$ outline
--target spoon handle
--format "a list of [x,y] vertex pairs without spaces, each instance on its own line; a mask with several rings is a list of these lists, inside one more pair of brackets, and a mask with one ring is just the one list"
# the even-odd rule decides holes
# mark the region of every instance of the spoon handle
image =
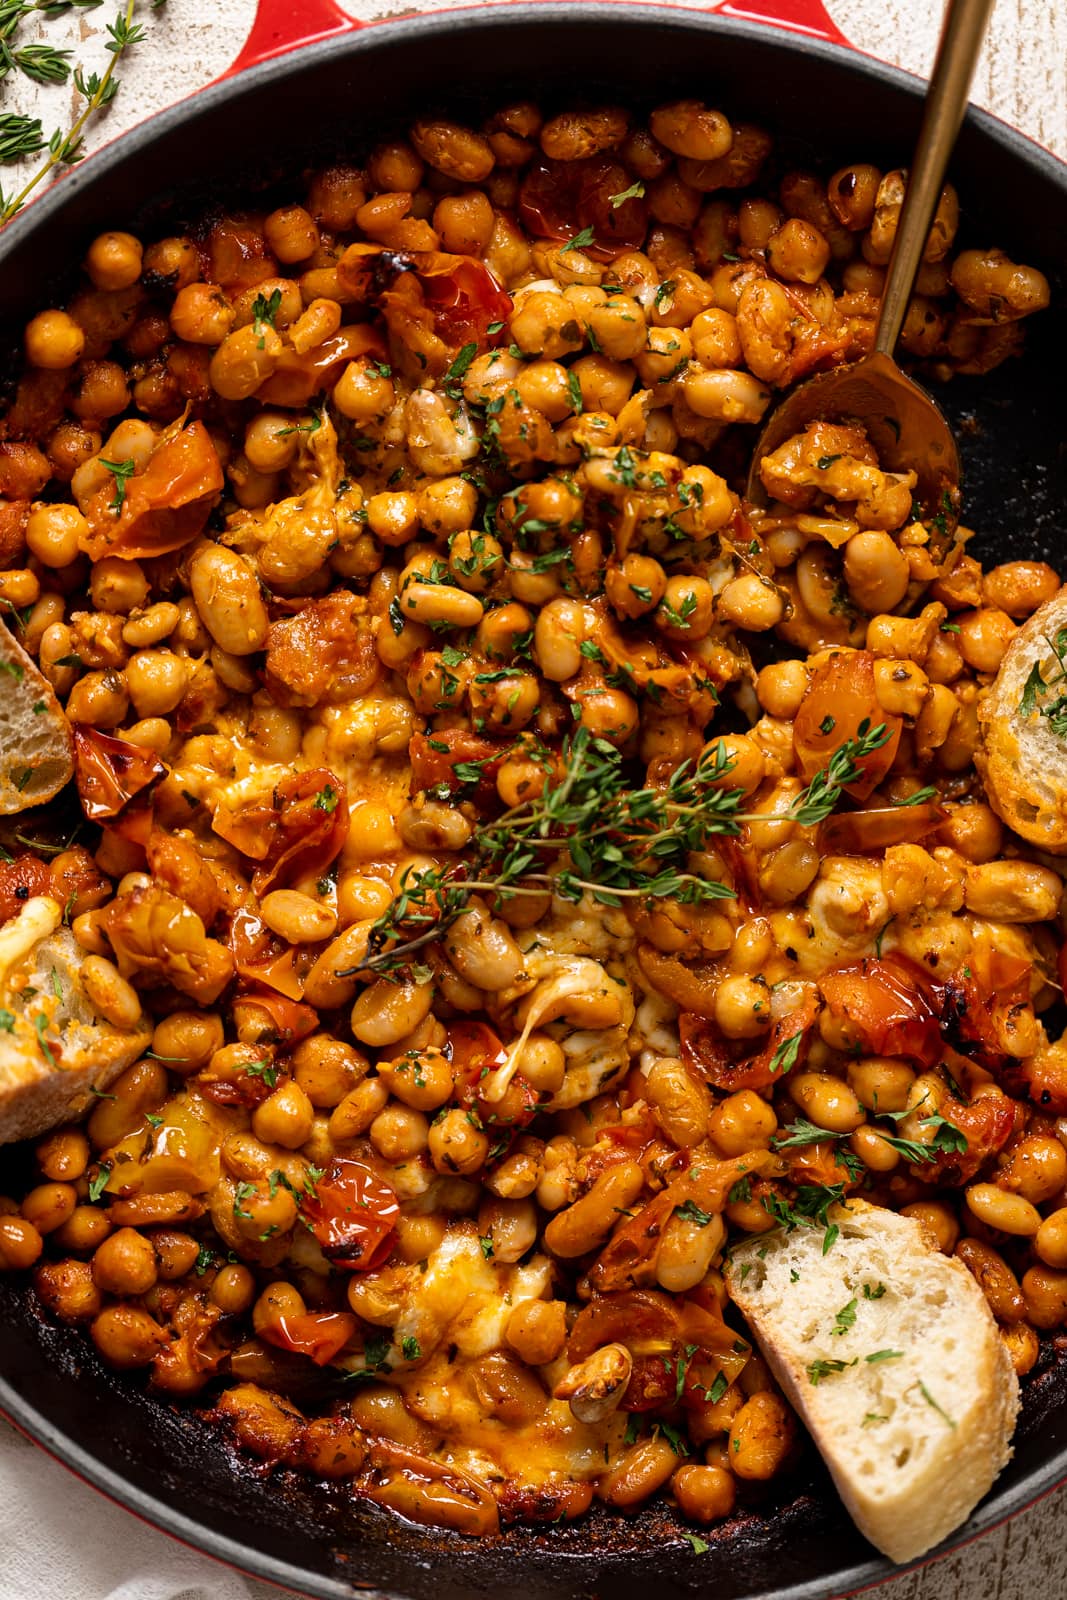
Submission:
[[931,222],[939,198],[948,161],[967,107],[970,85],[994,0],[948,0],[937,54],[926,97],[922,123],[897,230],[881,304],[874,346],[875,351],[892,357],[905,314]]

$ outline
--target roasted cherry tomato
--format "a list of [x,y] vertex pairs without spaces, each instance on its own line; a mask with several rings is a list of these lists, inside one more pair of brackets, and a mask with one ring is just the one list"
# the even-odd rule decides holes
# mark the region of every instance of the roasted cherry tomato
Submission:
[[262,1330],[260,1337],[266,1342],[285,1350],[304,1355],[320,1366],[330,1363],[355,1336],[358,1326],[357,1318],[350,1313],[334,1312],[307,1312],[296,1316],[282,1317]]
[[89,821],[99,822],[116,817],[134,796],[140,794],[166,774],[167,769],[159,757],[149,750],[76,723],[72,728],[75,751],[75,780],[84,812]]
[[32,854],[23,853],[12,860],[0,863],[0,925],[18,915],[21,908],[30,898],[52,894],[52,879],[48,866]]
[[860,775],[844,789],[854,799],[865,800],[889,772],[899,744],[902,721],[882,710],[875,694],[874,657],[869,651],[835,651],[814,674],[798,710],[793,729],[794,748],[802,777],[806,783],[826,768],[833,754],[848,741],[854,741],[884,724],[889,736],[878,749],[854,762]]
[[322,1250],[334,1265],[350,1271],[365,1271],[381,1264],[390,1251],[400,1207],[395,1192],[368,1165],[348,1157],[335,1157],[314,1186],[315,1192],[304,1200],[302,1210]]
[[592,229],[592,239],[581,247],[586,253],[603,260],[642,246],[647,228],[648,208],[645,199],[632,195],[622,200],[618,198],[634,186],[627,168],[609,156],[601,155],[565,162],[544,158],[530,166],[519,192],[519,212],[522,223],[534,236],[561,241],[577,237]]
[[237,849],[259,863],[253,875],[253,890],[260,897],[299,878],[322,873],[338,855],[347,835],[349,814],[343,783],[328,769],[312,769],[282,780],[270,796],[234,811],[220,802],[214,813],[212,829]]
[[[514,745],[509,742],[491,741],[462,726],[433,732],[432,736],[418,733],[411,738],[409,750],[412,767],[412,790],[434,788],[440,783],[462,790],[463,796],[482,806],[489,805],[497,798],[495,780],[497,772]],[[472,792],[469,785],[462,785],[455,775],[455,768],[461,764],[477,766],[478,781]]]
[[912,806],[884,807],[840,813],[821,823],[817,840],[822,855],[860,854],[868,852],[880,852],[894,845],[922,841],[934,834],[947,815],[943,807],[931,801]]
[[387,353],[385,341],[379,329],[369,324],[357,324],[342,327],[333,335],[302,355],[288,345],[283,350],[273,373],[257,390],[257,400],[267,404],[293,408],[305,406],[316,396],[333,387],[350,361],[366,355],[385,361]]
[[771,1086],[788,1072],[803,1064],[807,1054],[808,1034],[818,1013],[818,1003],[813,994],[806,990],[802,1003],[793,1011],[776,1022],[759,1054],[747,1060],[732,1059],[721,1033],[713,1021],[695,1013],[683,1012],[679,1019],[682,1060],[697,1074],[716,1087],[731,1093],[744,1089],[762,1090]]
[[184,427],[167,429],[142,470],[122,479],[111,480],[92,496],[86,512],[89,531],[81,546],[94,562],[108,556],[130,559],[159,556],[185,546],[201,533],[223,486],[223,473],[211,437],[199,420]]
[[821,976],[818,985],[833,1016],[846,1021],[858,1036],[862,1053],[870,1055],[902,1056],[926,1068],[936,1064],[942,1056],[941,1015],[930,994],[927,977],[917,965],[905,957],[892,954],[880,959],[872,958],[850,963]]

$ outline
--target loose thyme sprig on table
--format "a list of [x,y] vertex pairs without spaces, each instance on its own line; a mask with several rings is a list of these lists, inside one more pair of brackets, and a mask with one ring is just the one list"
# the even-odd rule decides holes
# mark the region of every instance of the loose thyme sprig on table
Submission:
[[[81,159],[84,131],[90,119],[112,101],[120,86],[114,70],[126,49],[144,39],[143,29],[133,21],[136,0],[127,0],[112,24],[108,24],[106,48],[111,58],[102,73],[86,73],[82,65],[68,66],[70,53],[38,42],[15,50],[10,42],[16,27],[26,15],[36,12],[51,19],[74,9],[92,9],[103,0],[49,0],[26,5],[20,0],[0,0],[0,81],[15,68],[38,83],[65,84],[69,75],[86,104],[66,133],[59,128],[46,141],[39,118],[8,112],[0,114],[0,164],[7,164],[47,149],[47,156],[38,169],[16,193],[8,197],[0,188],[0,226],[10,220],[57,165],[70,165]],[[151,0],[151,10],[159,10],[165,0]]]
[[[671,899],[690,904],[734,897],[728,886],[688,870],[688,857],[705,849],[715,836],[737,836],[743,822],[761,820],[759,814],[739,811],[744,790],[717,787],[734,766],[722,742],[679,766],[663,788],[630,788],[622,757],[613,745],[579,728],[562,746],[563,777],[547,775],[539,796],[508,809],[476,835],[469,861],[446,867],[405,871],[397,897],[371,927],[363,968],[384,973],[404,968],[415,951],[440,938],[468,906],[471,894],[487,893],[502,899],[551,891],[576,904],[587,890],[599,904],[616,907],[628,899]],[[888,742],[888,728],[863,721],[855,738],[843,742],[784,815],[804,827],[818,824],[833,811],[845,787],[862,775],[859,762]]]

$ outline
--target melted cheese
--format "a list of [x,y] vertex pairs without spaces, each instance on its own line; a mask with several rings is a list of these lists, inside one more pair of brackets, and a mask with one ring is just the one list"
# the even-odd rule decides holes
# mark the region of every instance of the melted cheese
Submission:
[[62,910],[58,903],[49,896],[37,896],[26,901],[15,918],[0,927],[0,987],[7,993],[10,976],[15,968],[26,959],[40,941],[56,931],[62,921]]

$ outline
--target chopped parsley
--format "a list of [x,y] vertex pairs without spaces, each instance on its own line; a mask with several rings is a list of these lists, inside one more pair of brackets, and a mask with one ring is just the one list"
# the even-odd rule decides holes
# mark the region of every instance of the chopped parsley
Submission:
[[803,1036],[802,1031],[798,1031],[779,1042],[771,1057],[770,1064],[770,1071],[772,1075],[785,1075],[796,1065]]
[[848,1361],[837,1359],[820,1359],[813,1360],[806,1368],[808,1378],[812,1386],[816,1386],[826,1377],[846,1370],[856,1365],[858,1357]]
[[926,1402],[940,1415],[949,1427],[955,1430],[957,1426],[956,1420],[952,1419],[948,1414],[934,1398],[920,1379],[919,1388],[921,1393]]
[[257,341],[257,346],[261,351],[265,346],[264,327],[274,328],[276,315],[281,306],[282,293],[280,289],[274,289],[267,298],[260,294],[253,300],[252,311],[253,330]]
[[645,194],[645,186],[640,180],[636,180],[633,184],[626,189],[615,194],[610,197],[611,209],[616,210],[629,200],[642,198]]
[[103,1161],[99,1166],[97,1172],[89,1182],[88,1193],[89,1200],[94,1203],[100,1200],[112,1171],[112,1163]]
[[561,254],[574,250],[583,249],[594,243],[594,227],[590,226],[581,231],[566,242],[560,249]]
[[842,1336],[851,1330],[855,1325],[858,1300],[854,1297],[835,1314],[834,1326],[831,1331],[833,1336]]
[[121,511],[125,501],[128,481],[136,471],[136,461],[131,458],[118,462],[114,462],[98,457],[101,465],[114,476],[114,495],[108,508],[114,511]]

